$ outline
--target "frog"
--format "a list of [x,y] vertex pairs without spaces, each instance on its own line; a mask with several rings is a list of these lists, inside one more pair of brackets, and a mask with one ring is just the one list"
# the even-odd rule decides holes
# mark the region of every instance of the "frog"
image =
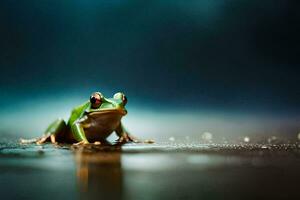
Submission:
[[41,137],[25,140],[27,139],[21,139],[21,143],[35,143],[40,145],[47,142],[50,142],[54,144],[63,143],[67,143],[75,145],[86,145],[91,143],[100,144],[106,140],[114,131],[118,137],[117,142],[118,143],[136,142],[135,143],[141,142],[137,138],[133,136],[125,129],[121,120],[127,114],[126,105],[128,100],[126,96],[123,92],[118,92],[114,94],[112,98],[107,98],[100,92],[93,92],[88,100],[82,104],[72,109],[69,119],[65,122],[61,117],[50,124]]

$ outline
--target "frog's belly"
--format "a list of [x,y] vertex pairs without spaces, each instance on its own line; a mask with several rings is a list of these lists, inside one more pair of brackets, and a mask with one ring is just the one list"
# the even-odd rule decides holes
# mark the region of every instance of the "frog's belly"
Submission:
[[94,141],[105,140],[112,132],[116,130],[116,129],[119,125],[122,117],[122,115],[117,113],[92,113],[85,116],[85,120],[81,122],[84,128],[85,134],[88,140],[88,141],[92,142]]

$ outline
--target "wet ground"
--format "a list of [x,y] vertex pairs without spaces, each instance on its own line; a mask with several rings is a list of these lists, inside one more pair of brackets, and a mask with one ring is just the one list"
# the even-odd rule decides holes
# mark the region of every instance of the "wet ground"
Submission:
[[2,199],[295,199],[299,197],[300,175],[300,145],[296,142],[274,144],[254,143],[256,144],[246,143],[231,144],[225,143],[202,143],[182,141],[174,141],[171,137],[171,141],[159,142],[152,144],[129,144],[121,146],[106,146],[90,145],[85,147],[55,146],[49,144],[41,146],[35,145],[19,145],[16,139],[3,140],[0,144],[0,190]]

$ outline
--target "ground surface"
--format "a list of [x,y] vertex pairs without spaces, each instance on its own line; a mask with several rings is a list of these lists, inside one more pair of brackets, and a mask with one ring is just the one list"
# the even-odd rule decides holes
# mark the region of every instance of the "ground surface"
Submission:
[[74,148],[69,146],[54,146],[50,144],[41,146],[35,145],[19,145],[16,140],[8,139],[0,142],[0,192],[3,199],[115,199],[295,199],[299,197],[300,169],[300,148],[297,142],[286,144],[198,144],[194,142],[184,142],[177,141],[159,142],[155,144],[132,144],[121,146],[90,146]]

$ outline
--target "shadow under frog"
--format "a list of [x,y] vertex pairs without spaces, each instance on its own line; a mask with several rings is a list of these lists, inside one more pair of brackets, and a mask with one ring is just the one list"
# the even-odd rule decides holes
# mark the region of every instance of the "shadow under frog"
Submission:
[[74,146],[72,149],[74,153],[76,164],[76,170],[79,189],[80,191],[80,199],[97,199],[101,198],[106,199],[122,199],[122,180],[123,178],[121,164],[121,146],[103,145],[100,146],[96,145],[90,145],[86,146]]

